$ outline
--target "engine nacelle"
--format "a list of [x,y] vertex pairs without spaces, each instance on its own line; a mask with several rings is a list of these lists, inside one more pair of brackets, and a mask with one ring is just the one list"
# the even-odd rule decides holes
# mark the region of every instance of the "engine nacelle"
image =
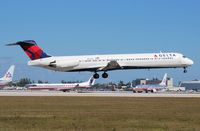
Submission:
[[79,65],[79,62],[77,61],[58,61],[54,60],[56,61],[50,62],[49,66],[54,67],[66,68],[70,68],[75,67]]

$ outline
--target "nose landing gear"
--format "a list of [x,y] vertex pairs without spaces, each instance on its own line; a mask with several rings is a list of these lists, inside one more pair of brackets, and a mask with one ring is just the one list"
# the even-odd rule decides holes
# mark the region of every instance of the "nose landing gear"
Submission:
[[187,71],[186,67],[182,68],[184,69],[183,73],[187,73]]

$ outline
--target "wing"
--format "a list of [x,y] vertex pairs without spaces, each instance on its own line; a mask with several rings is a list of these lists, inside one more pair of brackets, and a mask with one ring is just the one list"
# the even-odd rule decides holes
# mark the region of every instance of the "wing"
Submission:
[[118,61],[111,61],[104,67],[102,67],[97,70],[100,71],[104,71],[113,70],[119,69],[123,68],[119,65],[120,64],[116,62]]

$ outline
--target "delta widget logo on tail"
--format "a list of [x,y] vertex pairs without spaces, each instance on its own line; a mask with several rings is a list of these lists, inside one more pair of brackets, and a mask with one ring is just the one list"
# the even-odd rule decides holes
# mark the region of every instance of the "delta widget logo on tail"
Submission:
[[20,41],[15,43],[9,44],[7,45],[20,45],[21,47],[32,61],[33,60],[44,58],[49,57],[51,56],[48,55],[44,52],[43,51],[36,43],[34,40],[27,40],[23,41]]

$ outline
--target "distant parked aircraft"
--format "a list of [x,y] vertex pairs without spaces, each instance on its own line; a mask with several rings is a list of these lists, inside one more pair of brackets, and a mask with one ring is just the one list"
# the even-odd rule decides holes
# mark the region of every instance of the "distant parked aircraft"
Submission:
[[92,86],[93,84],[94,86],[95,80],[92,76],[88,81],[80,83],[67,83],[63,84],[59,83],[58,85],[58,83],[50,84],[29,84],[25,86],[29,88],[27,89],[36,90],[56,90],[65,92],[75,88],[88,88]]
[[159,84],[151,84],[143,85],[139,85],[134,88],[133,87],[133,91],[134,93],[139,92],[147,92],[145,93],[152,92],[156,92],[166,88],[167,86],[167,74],[165,74],[161,83]]
[[156,53],[134,54],[125,54],[97,55],[75,56],[52,56],[47,54],[37,45],[35,41],[31,40],[27,40],[23,41],[20,41],[12,44],[8,44],[8,46],[16,45],[20,45],[21,47],[29,57],[32,60],[28,62],[28,65],[41,67],[56,71],[68,72],[72,72],[89,71],[94,72],[93,78],[98,79],[100,75],[96,72],[102,71],[104,72],[102,75],[103,79],[108,77],[107,71],[115,70],[134,69],[144,69],[167,68],[184,68],[184,73],[188,72],[187,71],[186,68],[192,65],[193,61],[182,54],[178,53]]
[[11,81],[12,83],[12,80],[14,72],[15,66],[13,65],[12,64],[6,73],[1,79],[0,77],[0,88],[2,88],[9,84]]

